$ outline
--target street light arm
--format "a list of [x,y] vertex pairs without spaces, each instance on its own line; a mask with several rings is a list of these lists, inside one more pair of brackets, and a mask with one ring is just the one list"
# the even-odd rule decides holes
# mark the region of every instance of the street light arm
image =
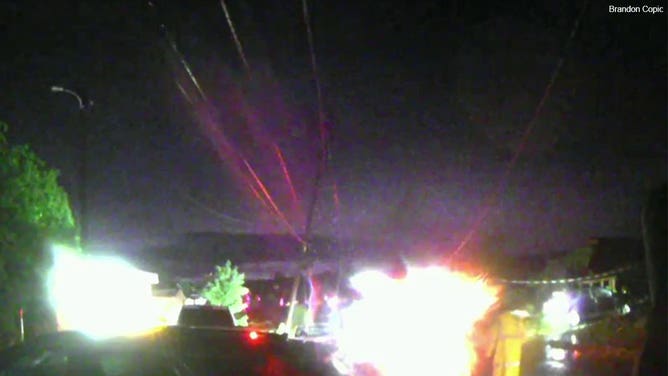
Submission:
[[80,156],[78,169],[79,181],[78,197],[79,209],[79,219],[81,227],[81,233],[80,244],[83,249],[86,249],[88,242],[88,235],[89,231],[88,216],[87,192],[88,148],[90,129],[86,125],[87,111],[85,110],[93,105],[92,101],[85,102],[80,95],[76,92],[60,86],[51,86],[50,89],[52,93],[65,93],[77,99],[79,107],[78,117],[79,127],[79,138],[81,142],[79,149]]
[[76,98],[78,102],[80,110],[84,110],[86,106],[83,100],[80,95],[78,95],[75,91],[59,86],[51,86],[51,91],[55,93],[65,93],[70,95]]

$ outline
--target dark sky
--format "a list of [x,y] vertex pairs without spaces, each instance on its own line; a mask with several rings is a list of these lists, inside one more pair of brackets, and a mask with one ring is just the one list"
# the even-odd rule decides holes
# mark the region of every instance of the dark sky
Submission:
[[[666,178],[666,14],[611,14],[607,3],[591,1],[567,50],[568,35],[584,3],[553,0],[509,2],[492,6],[480,1],[444,2],[322,1],[312,5],[312,20],[326,112],[332,129],[331,160],[315,221],[315,231],[342,237],[382,238],[405,248],[435,246],[445,251],[457,245],[485,206],[485,199],[501,184],[504,172],[561,56],[565,59],[531,135],[496,204],[469,246],[491,246],[520,253],[559,250],[582,245],[589,236],[639,236],[639,209],[646,190]],[[96,101],[85,125],[91,132],[89,182],[93,246],[120,251],[165,241],[181,233],[196,231],[285,231],[287,226],[258,201],[248,187],[251,175],[239,155],[245,157],[296,231],[301,233],[315,174],[319,141],[315,95],[300,1],[229,1],[229,9],[250,65],[251,78],[245,74],[218,0],[133,2],[63,1],[51,4],[27,0],[1,3],[3,56],[0,68],[0,119],[10,124],[12,140],[31,144],[43,158],[59,170],[76,208],[78,122],[75,98],[49,92],[50,85],[62,85]],[[166,39],[163,23],[192,68],[210,102],[189,104],[179,85],[192,100],[197,94]],[[275,147],[281,150],[295,188],[296,202],[287,184]]]

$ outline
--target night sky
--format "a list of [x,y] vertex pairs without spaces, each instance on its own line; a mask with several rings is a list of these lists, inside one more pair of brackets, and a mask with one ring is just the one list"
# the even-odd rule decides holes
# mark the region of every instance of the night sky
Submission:
[[[452,0],[448,2],[315,1],[310,10],[326,115],[331,133],[331,157],[315,217],[314,231],[338,237],[383,239],[401,247],[434,247],[446,251],[459,244],[495,190],[505,185],[489,216],[474,235],[469,248],[491,246],[511,252],[544,252],[581,246],[592,236],[639,236],[639,209],[647,189],[666,179],[666,14],[609,14],[607,2],[590,1],[570,45],[568,36],[585,2],[551,0],[497,3]],[[74,97],[50,92],[50,85],[61,85],[93,99],[96,104],[84,121],[91,134],[89,185],[93,248],[124,251],[167,241],[180,234],[199,231],[286,232],[287,226],[248,189],[252,177],[241,156],[252,166],[295,231],[302,232],[317,165],[320,142],[316,97],[300,1],[228,1],[227,5],[250,66],[250,78],[243,67],[219,1],[65,1],[54,2],[4,1],[0,7],[0,37],[3,51],[0,68],[0,120],[9,123],[11,140],[32,145],[42,158],[59,170],[76,210],[78,141],[81,134]],[[503,185],[505,171],[561,57],[563,64],[519,160]],[[166,37],[171,36],[209,98],[208,105],[196,100],[197,92]],[[279,149],[294,185],[294,196],[281,167]]]

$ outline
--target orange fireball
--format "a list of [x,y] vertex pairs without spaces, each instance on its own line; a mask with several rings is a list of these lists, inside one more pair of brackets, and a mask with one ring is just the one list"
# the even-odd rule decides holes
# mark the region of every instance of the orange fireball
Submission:
[[498,299],[498,288],[488,285],[485,280],[442,267],[408,268],[405,276],[400,279],[393,279],[379,272],[364,272],[351,277],[351,285],[362,295],[360,299],[341,312],[342,328],[337,337],[339,351],[353,364],[372,364],[384,376],[424,375],[469,376],[476,363],[476,356],[471,336],[475,325]]

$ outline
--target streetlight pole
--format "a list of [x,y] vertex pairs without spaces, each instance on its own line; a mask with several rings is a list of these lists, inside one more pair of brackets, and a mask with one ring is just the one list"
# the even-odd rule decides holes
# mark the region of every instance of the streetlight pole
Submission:
[[59,86],[52,86],[51,91],[55,93],[62,93],[67,94],[73,97],[77,100],[79,110],[78,114],[79,130],[80,135],[78,176],[79,182],[78,186],[79,222],[81,227],[80,240],[80,247],[85,250],[87,245],[89,232],[87,196],[87,183],[89,130],[85,123],[85,115],[86,111],[93,107],[93,100],[85,100],[75,91]]

